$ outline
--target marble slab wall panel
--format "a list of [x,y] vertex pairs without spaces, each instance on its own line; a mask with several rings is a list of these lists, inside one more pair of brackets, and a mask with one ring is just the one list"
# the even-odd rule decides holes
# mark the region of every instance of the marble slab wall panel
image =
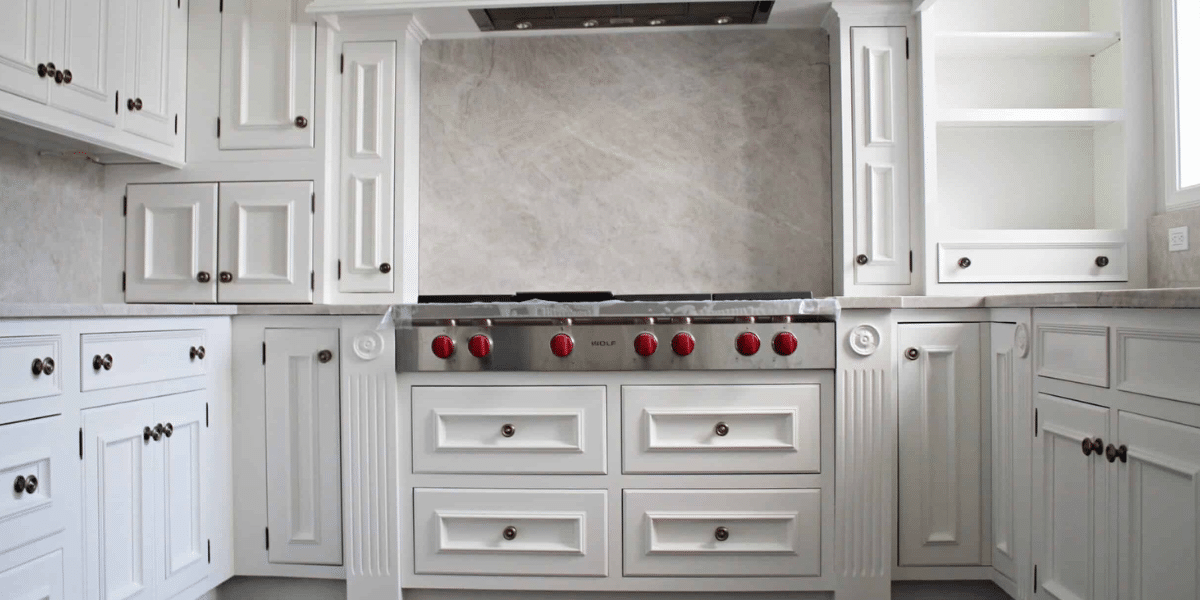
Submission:
[[649,33],[427,41],[422,50],[420,289],[421,294],[496,293],[531,290],[611,290],[618,293],[770,291],[812,290],[819,295],[832,293],[830,80],[828,38],[820,29]]
[[105,167],[82,160],[39,155],[34,148],[6,140],[0,140],[0,302],[97,303],[101,296],[102,203]]
[[[1148,241],[1149,245],[1149,286],[1155,288],[1190,287],[1200,287],[1200,207],[1175,211],[1152,217],[1149,221]],[[1187,225],[1189,229],[1189,251],[1169,252],[1168,229]]]

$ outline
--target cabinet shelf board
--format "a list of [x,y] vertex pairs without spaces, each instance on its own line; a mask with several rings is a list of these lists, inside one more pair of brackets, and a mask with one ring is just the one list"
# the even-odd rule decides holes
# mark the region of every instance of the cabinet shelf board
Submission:
[[1119,32],[946,32],[936,35],[937,55],[947,57],[1083,57],[1096,55],[1119,42],[1121,38]]
[[939,112],[937,125],[947,127],[1085,127],[1109,124],[1124,121],[1124,109],[1108,109],[1083,108],[1079,109],[946,109]]

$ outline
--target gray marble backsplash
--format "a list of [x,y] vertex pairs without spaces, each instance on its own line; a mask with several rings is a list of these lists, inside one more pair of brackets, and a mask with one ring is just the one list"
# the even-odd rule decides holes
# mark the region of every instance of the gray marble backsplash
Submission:
[[35,148],[6,140],[0,140],[0,302],[96,303],[101,297],[102,200],[105,167],[82,160],[39,155]]
[[832,293],[830,88],[828,36],[820,29],[598,35],[427,41],[422,52],[420,292],[424,294],[497,293],[530,290],[611,290],[618,293],[772,291],[810,290],[821,296]]
[[[1175,211],[1153,217],[1149,221],[1149,286],[1155,288],[1188,287],[1200,287],[1200,207]],[[1189,251],[1169,252],[1168,229],[1187,225],[1189,232]]]

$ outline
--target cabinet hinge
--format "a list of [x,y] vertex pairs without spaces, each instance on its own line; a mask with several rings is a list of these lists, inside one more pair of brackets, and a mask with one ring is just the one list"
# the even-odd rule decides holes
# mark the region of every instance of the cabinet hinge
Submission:
[[912,273],[914,269],[914,255],[913,251],[910,251],[909,256],[909,261],[910,273]]
[[1038,437],[1039,429],[1039,416],[1038,409],[1035,408],[1034,432],[1036,438]]
[[344,73],[345,60],[344,53],[340,55],[340,66],[339,73]]
[[269,527],[265,529],[265,544],[266,550],[269,550]]
[[119,91],[115,93],[114,110],[115,114],[119,114]]
[[79,448],[79,454],[81,461],[83,458],[83,431],[80,427],[78,436]]
[[340,258],[337,262],[337,278],[339,281],[342,277],[342,264]]
[[265,365],[266,361],[267,353],[265,340],[262,345],[262,364]]
[[122,292],[126,292],[126,273],[124,270],[122,273]]
[[310,271],[310,290],[315,291],[315,269],[314,271]]
[[178,115],[177,113],[174,117],[174,131],[175,135],[178,135]]
[[1034,564],[1033,587],[1033,593],[1036,594],[1038,589],[1038,565]]
[[123,200],[122,215],[127,217],[128,200],[127,195],[123,196]]
[[223,10],[224,0],[220,0],[219,5],[219,12],[223,13]]
[[311,196],[311,211],[314,215],[315,213],[315,192],[313,192]]
[[206,403],[206,428],[210,427],[209,407],[209,403]]
[[906,60],[910,58],[910,47],[909,38],[906,38],[906,47],[905,45],[906,53]]
[[207,559],[209,564],[211,564],[212,555],[211,550],[211,540],[207,540]]
[[219,116],[217,119],[217,137],[220,138],[221,136],[221,119]]

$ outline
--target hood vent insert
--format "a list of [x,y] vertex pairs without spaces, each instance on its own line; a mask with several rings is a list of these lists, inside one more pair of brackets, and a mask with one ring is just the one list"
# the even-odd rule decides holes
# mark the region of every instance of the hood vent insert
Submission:
[[498,8],[492,9],[477,9],[469,11],[481,31],[566,30],[635,27],[710,26],[764,24],[768,21],[774,1],[733,1],[729,2],[681,2],[634,4],[612,4]]

